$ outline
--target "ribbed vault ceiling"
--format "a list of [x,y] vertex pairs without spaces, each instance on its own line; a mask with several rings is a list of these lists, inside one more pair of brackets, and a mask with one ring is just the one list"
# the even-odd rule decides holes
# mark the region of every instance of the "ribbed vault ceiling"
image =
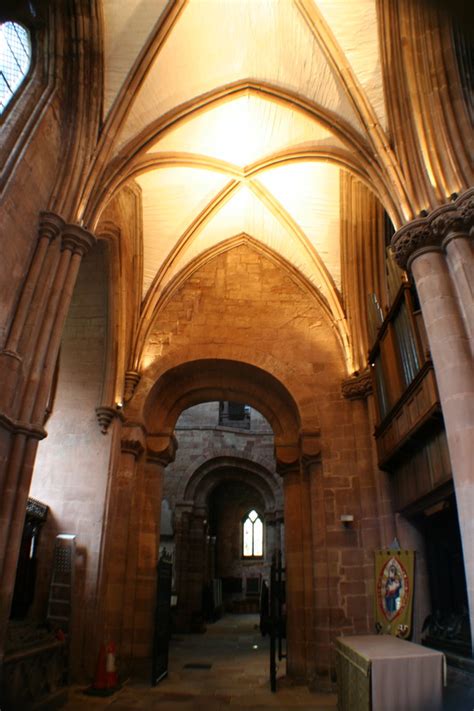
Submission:
[[139,0],[102,0],[105,56],[104,120],[108,135],[109,164],[120,166],[122,184],[128,173],[141,187],[143,207],[144,257],[143,297],[150,304],[181,270],[212,247],[243,232],[277,253],[299,270],[319,291],[345,342],[341,293],[340,236],[340,169],[345,163],[363,166],[361,156],[374,154],[370,131],[386,128],[377,31],[376,0]]

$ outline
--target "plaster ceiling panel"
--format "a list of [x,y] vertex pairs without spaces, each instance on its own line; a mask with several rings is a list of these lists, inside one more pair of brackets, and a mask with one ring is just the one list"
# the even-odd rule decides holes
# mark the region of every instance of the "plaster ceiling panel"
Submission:
[[143,174],[136,179],[142,190],[144,248],[144,273],[143,294],[146,293],[157,271],[176,242],[192,221],[221,189],[227,181],[226,177],[211,171],[192,168],[164,168]]
[[317,272],[315,263],[311,254],[302,243],[262,202],[244,182],[229,201],[222,206],[212,219],[196,233],[180,257],[166,273],[161,286],[164,287],[172,277],[199,255],[214,246],[234,236],[245,233],[277,252],[302,273],[327,297],[325,287]]
[[154,25],[159,19],[167,5],[168,0],[128,0],[119,3],[115,0],[102,0],[103,21],[104,61],[104,113],[107,114],[124,81],[152,30]]
[[164,151],[169,152],[181,151],[203,155],[229,162],[242,168],[253,164],[265,157],[292,147],[313,145],[325,142],[333,146],[343,146],[328,130],[302,112],[247,93],[207,111],[183,123],[165,135],[152,146],[148,152]]
[[341,289],[340,246],[340,187],[339,182],[340,172],[338,167],[327,163],[317,162],[288,164],[259,173],[258,179],[276,198],[297,223],[317,250],[326,267],[330,273],[337,287]]
[[376,5],[376,0],[319,0],[315,0],[319,9],[344,53],[375,111],[383,127],[386,128],[386,111],[384,99],[383,82],[379,49],[378,27]]
[[179,105],[211,90],[239,81],[251,80],[265,82],[299,94],[342,117],[360,131],[361,127],[347,97],[305,21],[292,2],[285,0],[190,0],[156,59],[134,101],[119,140],[121,146],[159,117]]

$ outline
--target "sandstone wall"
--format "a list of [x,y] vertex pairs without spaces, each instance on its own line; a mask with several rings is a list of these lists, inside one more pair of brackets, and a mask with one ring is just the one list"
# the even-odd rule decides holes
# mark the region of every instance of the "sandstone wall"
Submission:
[[47,522],[41,534],[36,604],[33,613],[41,619],[45,616],[54,542],[56,533],[72,533],[77,535],[77,551],[72,658],[75,672],[82,648],[90,638],[96,602],[96,590],[111,439],[100,432],[95,412],[102,391],[106,337],[107,307],[107,283],[105,277],[104,247],[100,243],[85,258],[80,270],[62,340],[58,383],[53,412],[46,426],[48,437],[40,443],[29,495],[47,504],[50,508]]

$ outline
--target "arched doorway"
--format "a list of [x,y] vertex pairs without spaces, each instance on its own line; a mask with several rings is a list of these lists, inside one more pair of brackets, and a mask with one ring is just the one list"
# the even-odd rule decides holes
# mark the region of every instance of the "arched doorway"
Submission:
[[[157,524],[160,515],[163,468],[174,458],[176,443],[173,433],[179,414],[190,406],[209,401],[224,400],[245,403],[260,411],[272,426],[275,440],[275,455],[277,471],[283,476],[287,580],[288,650],[288,671],[294,677],[306,679],[314,662],[315,636],[313,571],[311,562],[312,536],[310,481],[320,467],[318,429],[303,426],[306,415],[311,411],[314,426],[314,409],[309,402],[297,403],[286,387],[270,373],[248,363],[222,359],[200,359],[182,364],[142,379],[127,409],[127,421],[123,428],[121,461],[118,470],[113,510],[109,514],[106,548],[117,553],[107,560],[107,582],[104,603],[105,624],[110,634],[120,642],[123,655],[137,656],[149,654],[151,639],[150,631],[154,603]],[[117,540],[122,539],[128,535],[124,550],[117,547]],[[139,599],[140,610],[135,609]]]
[[[196,469],[179,489],[174,500],[174,515],[176,558],[177,625],[179,629],[189,630],[226,611],[236,612],[240,611],[257,612],[258,598],[263,580],[268,581],[272,554],[282,548],[283,499],[281,476],[271,472],[258,462],[229,454],[209,458]],[[243,548],[244,517],[254,510],[262,524],[261,551],[250,551],[246,558]],[[219,589],[219,610],[211,594],[213,586]],[[257,439],[258,435],[249,434],[245,440]],[[230,432],[225,432],[228,439],[232,436]],[[175,462],[169,468],[177,467]]]

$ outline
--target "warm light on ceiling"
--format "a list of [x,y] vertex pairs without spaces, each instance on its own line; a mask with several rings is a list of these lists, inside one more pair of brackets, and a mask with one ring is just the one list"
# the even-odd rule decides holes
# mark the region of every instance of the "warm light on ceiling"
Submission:
[[296,110],[250,94],[246,94],[226,102],[195,116],[175,128],[154,144],[147,152],[187,152],[211,157],[241,167],[251,165],[270,155],[286,149],[288,145],[301,146],[331,139],[332,143],[339,144],[329,131],[307,116]]

